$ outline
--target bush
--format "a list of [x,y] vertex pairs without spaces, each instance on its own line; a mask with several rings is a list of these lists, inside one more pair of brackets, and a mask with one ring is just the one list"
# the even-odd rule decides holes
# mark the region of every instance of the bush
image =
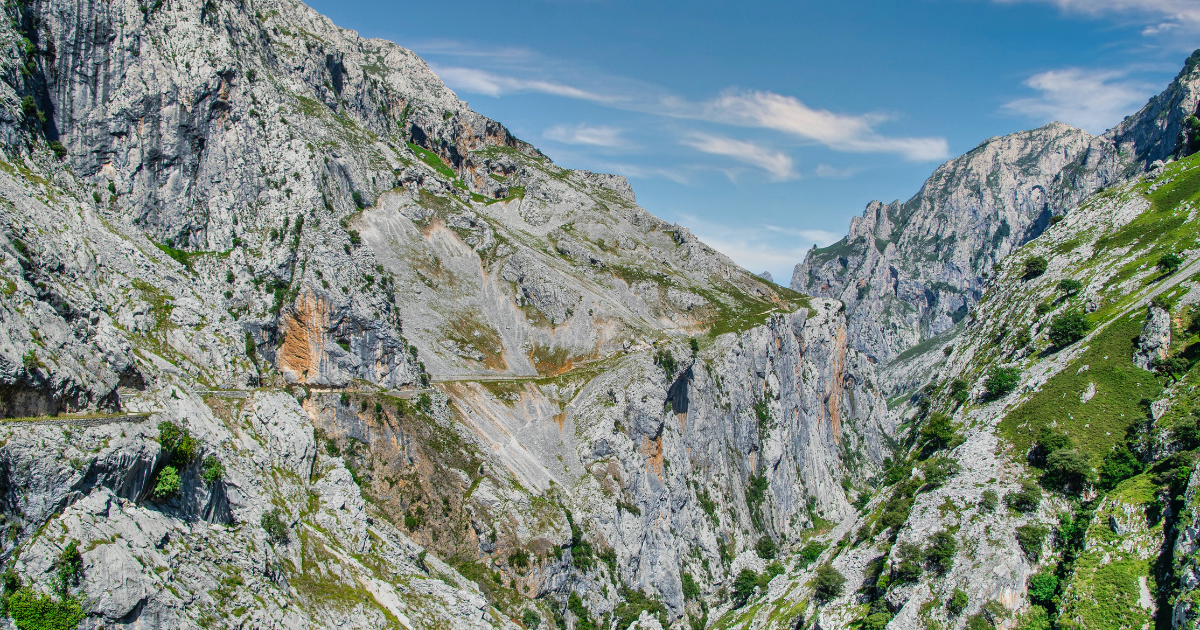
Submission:
[[776,557],[777,549],[776,543],[768,536],[762,536],[757,542],[755,549],[760,558],[767,560],[771,560]]
[[1053,305],[1049,300],[1045,300],[1040,302],[1036,305],[1034,310],[1036,315],[1040,317],[1041,316],[1052,311],[1053,309]]
[[1048,267],[1048,262],[1044,257],[1038,256],[1025,259],[1022,272],[1022,279],[1029,280],[1039,277],[1044,274]]
[[946,603],[947,610],[953,615],[959,615],[965,610],[969,602],[966,592],[959,588],[955,588],[950,599]]
[[950,384],[950,399],[959,404],[963,404],[967,402],[969,395],[970,386],[964,379],[953,379]]
[[1013,391],[1019,383],[1020,373],[1019,369],[1014,367],[993,367],[990,371],[985,383],[985,398],[989,400],[995,400]]
[[690,573],[685,572],[681,574],[682,588],[683,597],[688,600],[693,600],[701,596],[701,590]]
[[944,575],[953,567],[954,559],[958,549],[956,540],[949,532],[944,531],[933,534],[930,538],[925,553],[925,561],[933,572],[939,575]]
[[673,376],[678,366],[676,361],[669,349],[663,349],[656,352],[654,359],[654,364],[662,368],[668,377]]
[[1021,548],[1030,559],[1035,562],[1039,560],[1044,541],[1048,534],[1047,528],[1041,525],[1029,524],[1016,527],[1016,538],[1018,543]]
[[982,493],[979,505],[980,510],[987,513],[994,512],[998,503],[998,494],[993,490],[987,490]]
[[817,569],[816,576],[813,581],[813,595],[818,602],[826,603],[841,595],[843,591],[846,579],[839,571],[826,563]]
[[1190,364],[1186,358],[1176,356],[1163,359],[1159,357],[1154,357],[1151,362],[1150,367],[1154,372],[1166,375],[1176,380],[1180,377],[1188,372],[1190,368]]
[[1072,295],[1077,293],[1084,287],[1080,281],[1072,279],[1063,279],[1057,284],[1057,290],[1067,295]]
[[513,567],[522,569],[528,567],[530,557],[528,552],[522,548],[510,554],[508,558],[508,563]]
[[1099,480],[1101,488],[1108,490],[1115,488],[1119,483],[1140,473],[1142,467],[1140,463],[1127,447],[1121,445],[1107,455],[1101,467]]
[[758,574],[749,569],[742,569],[736,577],[733,584],[733,600],[735,608],[739,608],[745,605],[756,592]]
[[75,628],[85,617],[82,605],[74,598],[65,598],[57,601],[49,595],[34,593],[29,587],[18,589],[7,601],[7,612],[19,630],[69,630]]
[[1022,490],[1006,494],[1004,499],[1007,506],[1022,513],[1027,513],[1035,511],[1040,504],[1042,496],[1042,491],[1037,485],[1031,481],[1026,481],[1022,483]]
[[1047,604],[1051,603],[1058,589],[1059,581],[1057,577],[1051,572],[1047,571],[1043,571],[1031,577],[1029,581],[1028,592],[1031,602],[1038,604]]
[[801,568],[806,567],[817,560],[828,546],[827,544],[814,541],[808,543],[801,550],[799,554],[802,563]]
[[1075,449],[1073,440],[1066,433],[1045,425],[1039,432],[1036,441],[1036,446],[1032,453],[1030,458],[1032,462],[1040,467],[1045,467],[1049,456],[1057,451]]
[[1033,605],[1021,615],[1017,621],[1016,630],[1051,630],[1052,626],[1049,614],[1046,609],[1038,605]]
[[897,552],[898,563],[892,568],[892,583],[909,583],[916,582],[923,573],[924,554],[918,545],[910,542],[903,542],[898,545]]
[[983,611],[968,618],[966,623],[964,626],[964,630],[992,630],[994,627],[987,615]]
[[540,624],[540,616],[533,610],[526,609],[522,614],[521,619],[522,622],[525,627],[531,630],[536,630]]
[[201,468],[202,468],[201,477],[205,484],[211,485],[221,480],[224,473],[224,469],[222,464],[219,459],[214,456],[210,455],[203,460]]
[[1166,274],[1174,274],[1181,266],[1183,261],[1181,257],[1173,253],[1169,253],[1160,257],[1155,266]]
[[931,488],[941,487],[949,478],[959,473],[961,469],[960,464],[954,459],[947,457],[939,457],[925,463],[922,468],[925,478],[925,483]]
[[1084,313],[1079,310],[1073,310],[1062,313],[1053,319],[1047,336],[1053,345],[1059,348],[1065,347],[1083,338],[1091,328]]
[[172,466],[165,466],[158,474],[156,486],[152,492],[153,498],[157,500],[164,500],[174,496],[178,493],[181,487],[181,481],[176,468]]
[[264,512],[261,518],[260,524],[267,535],[269,541],[275,544],[287,544],[289,540],[289,536],[288,529],[282,518],[280,510],[276,508],[268,512]]
[[81,554],[78,548],[79,544],[77,540],[72,540],[59,555],[54,564],[57,571],[55,588],[63,597],[67,597],[70,588],[79,586],[84,574]]
[[1063,489],[1065,491],[1079,491],[1092,482],[1092,470],[1087,458],[1076,449],[1055,451],[1047,457],[1045,474],[1042,479],[1049,486]]
[[171,453],[171,461],[180,466],[184,466],[196,457],[199,446],[198,442],[192,437],[187,429],[167,420],[159,423],[158,428],[160,435],[159,440],[163,449]]
[[55,155],[57,159],[61,159],[65,158],[68,152],[64,145],[58,140],[49,142],[49,147]]
[[964,438],[958,434],[950,416],[944,413],[932,413],[922,427],[919,435],[920,442],[923,446],[923,452],[926,457],[936,451],[955,447],[963,442]]
[[888,612],[877,612],[869,615],[863,622],[861,626],[861,630],[885,630],[887,626],[893,618],[892,614]]

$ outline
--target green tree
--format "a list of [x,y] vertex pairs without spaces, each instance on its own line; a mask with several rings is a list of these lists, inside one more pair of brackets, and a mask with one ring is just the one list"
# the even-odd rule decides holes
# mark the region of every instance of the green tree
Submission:
[[813,583],[813,596],[819,602],[826,603],[842,594],[846,579],[840,572],[829,564],[818,567]]
[[1091,328],[1086,316],[1081,310],[1069,310],[1057,316],[1053,319],[1047,336],[1053,345],[1059,348],[1065,347],[1083,338]]
[[1046,472],[1043,478],[1048,486],[1060,488],[1064,490],[1081,490],[1092,481],[1092,470],[1087,458],[1075,449],[1056,451],[1047,457],[1046,464]]
[[1174,274],[1181,266],[1183,262],[1181,257],[1173,253],[1167,253],[1160,257],[1156,264],[1157,268],[1167,274]]
[[1057,284],[1057,290],[1069,296],[1077,293],[1083,288],[1083,284],[1079,281],[1074,279],[1063,279]]
[[954,566],[954,558],[958,550],[957,543],[952,534],[942,531],[933,534],[930,538],[925,553],[925,561],[933,572],[939,575],[944,575]]
[[536,630],[539,626],[541,621],[540,617],[534,610],[526,609],[522,614],[521,620],[525,627],[531,630]]
[[1151,362],[1150,366],[1152,370],[1159,373],[1168,375],[1172,380],[1176,380],[1189,371],[1190,367],[1190,362],[1185,358],[1176,356],[1166,358],[1154,357]]
[[1021,548],[1031,560],[1035,562],[1039,560],[1044,541],[1048,534],[1047,528],[1041,525],[1027,524],[1016,528],[1016,538],[1018,543]]
[[1017,621],[1016,630],[1051,630],[1052,626],[1050,617],[1046,609],[1039,605],[1032,605],[1025,612],[1021,614]]
[[903,542],[898,544],[896,556],[899,561],[892,569],[892,579],[894,583],[907,583],[916,582],[923,573],[924,554],[919,546],[911,542]]
[[1019,383],[1020,375],[1019,369],[1015,367],[994,367],[990,370],[985,382],[985,398],[989,400],[995,400],[1013,391]]
[[1028,258],[1024,261],[1022,273],[1022,279],[1029,280],[1039,277],[1044,274],[1048,267],[1048,262],[1044,257],[1038,256]]
[[701,590],[690,573],[685,572],[681,574],[682,590],[685,599],[692,600],[698,598],[701,594]]
[[85,614],[79,601],[69,597],[57,600],[49,595],[36,593],[27,587],[18,590],[7,599],[7,612],[19,630],[72,630],[84,619]]
[[993,490],[987,490],[982,493],[979,505],[980,510],[987,513],[994,512],[998,503],[998,494]]
[[201,478],[207,485],[211,485],[221,480],[224,473],[224,469],[219,459],[211,455],[204,458],[201,468]]
[[282,518],[280,510],[277,508],[267,512],[264,512],[260,520],[261,525],[267,535],[269,541],[275,544],[286,544],[289,539],[288,529]]
[[952,400],[961,405],[967,402],[969,395],[970,386],[964,379],[956,378],[950,382],[950,396]]
[[932,413],[921,428],[920,435],[920,442],[923,447],[923,452],[926,457],[936,451],[957,446],[965,440],[958,434],[950,416],[944,413]]
[[1105,458],[1100,471],[1100,485],[1102,489],[1109,490],[1113,489],[1122,481],[1140,473],[1142,466],[1135,456],[1122,444],[1110,452]]
[[1011,492],[1005,495],[1005,503],[1011,508],[1023,513],[1029,513],[1038,509],[1042,496],[1042,492],[1036,483],[1029,481],[1023,481],[1021,490],[1016,492]]
[[1058,589],[1059,581],[1052,571],[1043,571],[1036,574],[1029,579],[1028,592],[1031,602],[1036,604],[1047,605],[1051,603]]
[[742,569],[736,577],[733,584],[733,600],[735,608],[739,608],[745,605],[755,594],[757,590],[757,583],[758,577],[757,573],[749,569]]

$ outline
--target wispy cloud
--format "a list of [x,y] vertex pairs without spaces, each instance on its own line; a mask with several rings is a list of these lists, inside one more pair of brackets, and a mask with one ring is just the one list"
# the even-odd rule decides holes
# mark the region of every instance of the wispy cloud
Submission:
[[618,101],[623,97],[600,94],[557,82],[537,79],[524,79],[500,75],[479,69],[453,66],[439,66],[431,64],[431,68],[447,85],[459,90],[496,97],[506,94],[535,92],[602,103],[610,103]]
[[819,164],[815,170],[815,175],[818,177],[832,179],[846,179],[862,171],[861,167],[848,167],[840,168],[831,166],[824,164]]
[[797,229],[780,227],[772,225],[763,225],[766,230],[771,232],[800,238],[823,247],[827,246],[840,240],[843,235],[823,230],[815,229]]
[[1025,81],[1025,85],[1039,92],[1039,96],[1014,100],[1004,105],[1002,109],[1041,121],[1056,120],[1080,127],[1092,133],[1101,133],[1122,119],[1122,117],[1154,92],[1153,86],[1126,78],[1127,72],[1112,70],[1087,70],[1076,67],[1038,73]]
[[1020,2],[1034,2],[1056,6],[1065,12],[1092,16],[1117,15],[1135,19],[1140,18],[1154,23],[1143,30],[1143,35],[1153,35],[1165,32],[1180,26],[1184,26],[1193,31],[1200,28],[1200,1],[1196,0],[994,0],[1003,4],[1014,4]]
[[738,140],[707,134],[697,133],[681,140],[682,144],[689,146],[705,153],[730,157],[762,169],[771,175],[772,180],[781,181],[794,178],[792,158],[783,152],[775,151],[752,142]]
[[705,116],[717,122],[766,128],[785,132],[806,140],[814,141],[839,151],[858,152],[893,153],[912,161],[944,160],[949,153],[945,138],[893,138],[879,135],[873,128],[888,118],[879,114],[848,115],[810,108],[796,98],[763,91],[735,92],[729,91],[704,105]]
[[569,144],[586,145],[609,147],[628,146],[628,141],[621,137],[622,129],[608,126],[595,126],[584,124],[577,125],[555,125],[543,131],[543,137],[552,140]]

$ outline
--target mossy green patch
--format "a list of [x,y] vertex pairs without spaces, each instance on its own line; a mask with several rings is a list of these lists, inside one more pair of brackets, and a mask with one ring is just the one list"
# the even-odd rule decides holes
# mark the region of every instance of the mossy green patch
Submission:
[[[1053,377],[1025,402],[1006,416],[999,426],[1001,434],[1016,446],[1015,456],[1023,460],[1034,438],[1043,427],[1056,423],[1058,429],[1067,433],[1090,458],[1094,465],[1099,465],[1103,458],[1115,445],[1124,443],[1129,426],[1147,417],[1141,399],[1155,400],[1163,389],[1154,375],[1133,365],[1132,360],[1134,341],[1141,331],[1142,318],[1123,316],[1093,337],[1083,355]],[[1080,397],[1088,388],[1090,383],[1095,383],[1095,396],[1085,403]]]

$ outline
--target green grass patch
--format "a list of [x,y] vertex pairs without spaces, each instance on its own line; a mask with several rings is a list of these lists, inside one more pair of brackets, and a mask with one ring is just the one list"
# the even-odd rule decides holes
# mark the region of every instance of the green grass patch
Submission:
[[448,180],[452,180],[456,179],[456,175],[452,168],[445,163],[437,154],[429,150],[425,149],[409,141],[408,146],[417,156],[421,161],[432,168],[440,175]]
[[[1035,394],[1005,417],[999,426],[1001,435],[1017,446],[1016,456],[1023,460],[1034,438],[1044,426],[1056,421],[1058,429],[1066,432],[1089,457],[1093,465],[1099,465],[1113,446],[1124,443],[1130,426],[1146,417],[1146,412],[1139,401],[1144,398],[1154,400],[1160,395],[1163,389],[1154,375],[1133,365],[1132,361],[1135,339],[1140,334],[1143,318],[1123,316],[1095,336],[1082,356],[1053,377]],[[1089,383],[1095,383],[1096,395],[1086,403],[1080,402],[1080,396],[1088,387]],[[1080,371],[1083,365],[1088,365],[1088,370]]]

